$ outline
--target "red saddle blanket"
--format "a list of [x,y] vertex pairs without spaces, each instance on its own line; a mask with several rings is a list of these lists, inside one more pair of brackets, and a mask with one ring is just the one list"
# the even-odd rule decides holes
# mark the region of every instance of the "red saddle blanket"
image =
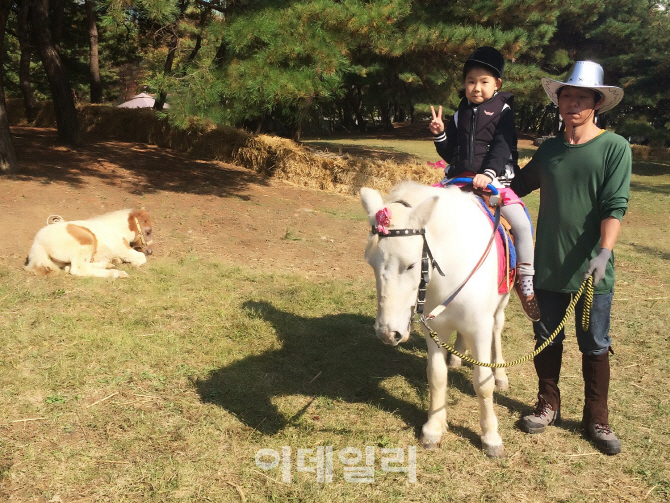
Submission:
[[496,251],[498,262],[498,291],[501,295],[509,292],[514,284],[516,276],[516,268],[511,266],[511,263],[509,249],[509,244],[512,238],[510,233],[503,227],[503,232],[507,234],[507,239],[503,240],[500,232],[496,232],[495,238],[496,244]]
[[[513,238],[509,231],[510,226],[505,219],[501,216],[501,222],[495,235],[495,251],[498,262],[498,293],[503,294],[508,293],[514,284],[516,273],[516,255],[513,242]],[[483,200],[480,200],[480,208],[489,218],[493,230],[494,220],[494,216],[490,209]]]

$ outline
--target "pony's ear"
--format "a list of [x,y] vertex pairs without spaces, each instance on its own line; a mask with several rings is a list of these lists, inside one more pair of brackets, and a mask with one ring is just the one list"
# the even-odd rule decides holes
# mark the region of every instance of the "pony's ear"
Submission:
[[420,229],[425,228],[430,219],[439,199],[439,196],[433,196],[422,202],[417,208],[412,211],[408,222],[411,228]]
[[383,199],[380,193],[373,189],[364,187],[360,191],[362,204],[372,222],[374,220],[377,212],[384,207]]

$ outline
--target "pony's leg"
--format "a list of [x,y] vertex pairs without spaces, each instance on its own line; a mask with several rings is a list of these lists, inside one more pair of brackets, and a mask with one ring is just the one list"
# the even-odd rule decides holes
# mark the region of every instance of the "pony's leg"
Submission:
[[[503,363],[505,362],[502,351],[502,332],[505,319],[504,306],[498,309],[494,316],[492,347],[492,359],[493,363]],[[509,381],[504,368],[494,368],[493,371],[495,379],[495,390],[505,390],[509,389]]]
[[[460,353],[465,354],[466,348],[464,338],[461,334],[457,332],[457,336],[454,345],[454,349]],[[460,368],[462,364],[461,358],[455,355],[450,353],[447,358],[448,358],[448,366],[451,368]]]
[[91,276],[96,277],[119,278],[129,277],[125,271],[114,269],[108,269],[99,267],[99,262],[90,263],[90,257],[93,251],[92,249],[88,252],[84,250],[76,257],[71,262],[69,270],[70,274],[77,276]]
[[109,269],[96,267],[92,267],[87,263],[72,263],[70,267],[70,274],[77,276],[85,276],[113,278],[125,278],[129,276],[125,271],[114,269]]
[[91,262],[89,263],[90,267],[94,268],[105,269],[110,269],[114,268],[114,266],[111,262],[107,261],[98,261],[96,262]]
[[[498,432],[498,421],[493,406],[493,394],[495,387],[495,380],[492,369],[488,367],[475,366],[473,373],[473,383],[478,399],[480,414],[480,426],[482,430],[482,448],[489,457],[500,457],[504,456],[504,449],[501,438]],[[490,362],[492,342],[488,336],[484,337],[480,336],[475,344],[471,348],[473,356],[477,361]],[[491,334],[490,328],[485,331],[481,331],[480,334]]]
[[130,248],[124,248],[119,246],[116,254],[115,255],[120,258],[124,262],[129,263],[135,267],[139,267],[147,262],[145,254]]
[[428,421],[423,425],[422,430],[421,442],[424,448],[432,450],[439,447],[443,433],[447,431],[446,411],[447,373],[448,371],[446,363],[446,350],[438,346],[426,335],[428,351],[427,360],[427,374],[429,386],[430,398],[430,404],[428,414]]

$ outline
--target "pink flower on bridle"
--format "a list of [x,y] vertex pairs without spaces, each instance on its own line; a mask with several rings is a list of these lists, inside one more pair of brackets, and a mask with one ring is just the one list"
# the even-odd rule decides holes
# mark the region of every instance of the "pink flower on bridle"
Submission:
[[383,208],[376,213],[376,220],[378,224],[377,227],[377,231],[381,234],[386,235],[390,234],[388,228],[390,225],[390,220],[392,215],[390,210]]

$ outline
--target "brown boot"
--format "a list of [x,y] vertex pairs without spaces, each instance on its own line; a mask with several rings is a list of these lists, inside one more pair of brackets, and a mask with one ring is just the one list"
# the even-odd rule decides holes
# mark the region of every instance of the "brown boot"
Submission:
[[515,291],[520,301],[524,313],[529,320],[535,322],[540,321],[540,309],[536,297],[534,293],[527,295],[523,293],[523,289],[522,282],[529,281],[528,291],[532,291],[532,276],[524,276],[518,275],[514,285]]
[[538,401],[533,413],[522,418],[519,427],[527,433],[541,433],[545,431],[546,427],[560,423],[560,392],[558,385],[562,361],[563,345],[562,343],[548,346],[533,359],[538,379]]
[[609,426],[608,413],[608,392],[610,376],[609,351],[599,355],[582,355],[582,369],[584,380],[584,389],[585,401],[583,413],[582,425],[588,435],[600,451],[607,454],[618,454],[621,450],[621,443]]
[[547,426],[560,424],[560,408],[554,409],[545,399],[540,393],[538,396],[538,401],[535,406],[533,413],[523,417],[520,423],[520,427],[522,431],[532,434],[545,432]]

